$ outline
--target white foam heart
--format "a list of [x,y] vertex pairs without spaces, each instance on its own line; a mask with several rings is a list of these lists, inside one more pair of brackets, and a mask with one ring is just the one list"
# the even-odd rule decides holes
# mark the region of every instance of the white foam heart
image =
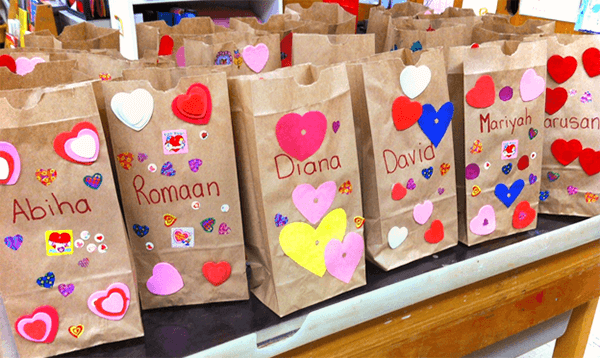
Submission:
[[94,157],[96,153],[96,142],[94,138],[90,135],[86,134],[78,137],[70,142],[72,152],[79,156],[83,158],[90,159]]
[[388,242],[389,246],[393,249],[395,249],[403,243],[407,237],[408,233],[408,229],[405,227],[399,228],[395,225],[388,233]]
[[422,93],[428,86],[431,80],[431,70],[425,65],[416,67],[416,66],[409,65],[401,72],[400,77],[400,83],[403,93],[411,99],[413,99]]
[[9,165],[7,160],[1,157],[0,158],[0,180],[5,180],[8,178],[9,174]]
[[121,122],[133,130],[140,131],[147,125],[153,114],[154,104],[154,100],[151,94],[146,89],[137,89],[130,93],[119,92],[111,99],[111,107],[114,113]]

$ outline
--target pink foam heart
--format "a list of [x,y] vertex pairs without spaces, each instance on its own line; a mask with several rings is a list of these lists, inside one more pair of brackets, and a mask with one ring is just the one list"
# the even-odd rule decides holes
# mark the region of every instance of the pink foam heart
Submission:
[[19,154],[17,150],[11,143],[7,142],[0,142],[0,153],[5,152],[11,157],[13,161],[13,165],[12,172],[10,171],[10,167],[5,159],[0,155],[0,171],[2,177],[9,175],[5,178],[0,178],[0,182],[6,185],[14,185],[18,180],[20,176],[21,168],[21,163]]
[[294,190],[292,194],[293,203],[300,212],[310,223],[315,224],[324,216],[334,201],[337,190],[337,184],[333,181],[329,181],[322,184],[316,189],[310,184],[302,184],[297,186]]
[[177,65],[180,67],[184,67],[186,66],[185,55],[185,49],[182,45],[182,47],[180,47],[176,53],[176,57]]
[[522,100],[525,102],[531,101],[539,97],[544,92],[546,88],[545,79],[537,75],[534,69],[528,69],[523,75],[520,84],[520,92]]
[[[31,318],[24,318],[19,321],[16,326],[18,333],[26,339],[33,342],[43,342],[47,339],[50,334],[52,327],[52,319],[47,313],[43,312],[38,312]],[[31,324],[35,324],[36,321],[42,321],[45,325],[45,331],[43,337],[39,338],[32,337],[26,332],[28,331],[24,326]]]
[[153,275],[148,280],[146,284],[149,291],[154,294],[164,296],[171,295],[179,291],[185,286],[181,275],[175,267],[170,264],[165,262],[162,262],[155,265],[153,269]]
[[422,225],[426,223],[429,219],[431,216],[433,209],[433,204],[431,201],[427,200],[422,204],[418,204],[414,207],[413,212],[413,216],[415,221],[420,224]]
[[495,230],[496,226],[496,219],[495,212],[494,208],[490,205],[484,205],[479,211],[478,215],[471,220],[469,226],[472,233],[482,236],[490,234]]
[[281,117],[276,126],[276,136],[281,149],[294,158],[303,161],[319,150],[324,140],[327,128],[327,120],[324,114],[318,111],[311,111],[306,113],[302,116],[296,113],[290,113]]
[[260,73],[267,63],[269,56],[269,49],[264,43],[260,43],[255,46],[250,45],[246,46],[243,50],[242,55],[244,61],[251,70],[257,73]]
[[46,61],[45,60],[39,57],[34,57],[30,59],[24,57],[23,57],[16,59],[15,63],[16,65],[16,73],[22,76],[23,76],[33,71],[35,67],[38,63],[42,63]]
[[325,264],[328,272],[334,277],[346,283],[350,282],[355,271],[362,257],[364,250],[364,240],[359,234],[352,232],[347,234],[342,243],[336,239],[330,240],[325,249],[324,256]]
[[108,286],[107,290],[94,292],[88,299],[87,303],[90,310],[95,314],[102,318],[115,321],[120,320],[123,318],[127,311],[131,300],[130,291],[127,285],[117,282]]
[[77,161],[86,163],[93,162],[97,159],[99,151],[99,139],[97,134],[93,131],[89,129],[82,129],[78,134],[76,138],[72,138],[67,140],[64,145],[64,150],[69,157]]

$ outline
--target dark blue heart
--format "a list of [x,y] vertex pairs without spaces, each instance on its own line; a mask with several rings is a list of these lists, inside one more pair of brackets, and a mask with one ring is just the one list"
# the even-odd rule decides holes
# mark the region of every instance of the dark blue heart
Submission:
[[140,237],[143,237],[148,234],[149,231],[149,227],[144,225],[145,226],[141,226],[137,224],[134,224],[133,227],[134,232]]
[[502,184],[496,185],[495,190],[495,194],[500,201],[508,208],[511,206],[520,194],[523,189],[525,184],[524,180],[520,179],[513,183],[509,189],[506,185]]
[[426,179],[430,179],[433,173],[433,167],[430,167],[422,170],[422,174]]
[[40,286],[46,288],[52,288],[55,282],[55,276],[53,272],[48,272],[45,276],[38,278],[36,282]]
[[418,123],[424,133],[434,145],[437,149],[437,147],[443,138],[448,128],[453,116],[454,108],[452,102],[448,102],[440,107],[439,111],[436,112],[434,107],[430,104],[423,105],[422,114],[418,121]]
[[539,199],[540,201],[544,201],[548,199],[549,195],[549,191],[540,191]]
[[512,163],[508,163],[508,164],[502,167],[502,172],[507,175],[511,172],[512,168]]

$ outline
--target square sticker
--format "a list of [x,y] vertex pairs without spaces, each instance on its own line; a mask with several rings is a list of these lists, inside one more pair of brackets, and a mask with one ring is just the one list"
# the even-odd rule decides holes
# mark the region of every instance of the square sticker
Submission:
[[69,255],[73,254],[73,235],[72,230],[50,230],[45,232],[45,237],[47,256],[54,256]]
[[518,155],[518,140],[509,140],[511,141],[506,141],[502,142],[502,148],[501,159],[503,160],[516,159]]
[[171,236],[172,248],[185,248],[194,247],[194,227],[182,227],[180,228],[171,228]]
[[186,130],[168,130],[162,132],[162,139],[164,154],[166,155],[177,154],[181,154],[188,153],[188,147],[187,134]]

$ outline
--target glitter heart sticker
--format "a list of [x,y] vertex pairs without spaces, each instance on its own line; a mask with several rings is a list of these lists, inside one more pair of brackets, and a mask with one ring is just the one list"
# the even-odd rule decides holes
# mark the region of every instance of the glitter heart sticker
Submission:
[[508,164],[502,167],[502,172],[506,175],[507,175],[511,172],[512,168],[512,163],[508,163]]
[[533,174],[530,174],[529,179],[530,186],[531,185],[533,185],[537,180],[537,176]]
[[220,224],[218,233],[220,234],[218,235],[227,235],[231,233],[231,228],[224,222]]
[[540,191],[539,199],[540,201],[544,201],[548,199],[549,195],[549,191]]
[[482,142],[479,140],[475,140],[473,144],[470,149],[470,153],[473,154],[477,154],[482,152]]
[[410,178],[407,183],[406,188],[406,189],[410,190],[414,190],[416,189],[416,185],[414,179],[412,178]]
[[172,163],[168,161],[162,166],[161,171],[161,173],[162,175],[170,177],[175,175],[176,174],[176,170],[174,168]]
[[195,173],[199,171],[200,165],[201,167],[203,163],[202,160],[198,159],[193,159],[188,161],[189,166],[191,171]]
[[569,195],[574,195],[578,193],[578,188],[573,186],[568,186],[567,190]]
[[21,246],[23,242],[23,238],[22,235],[18,234],[17,235],[6,237],[4,240],[5,245],[9,248],[15,251],[17,251]]
[[433,173],[433,167],[428,167],[430,168],[426,168],[421,171],[422,174],[426,179],[430,179]]
[[141,164],[142,163],[146,160],[148,159],[148,158],[147,154],[143,153],[138,153],[138,160]]
[[281,215],[283,214],[277,213],[274,219],[276,227],[280,227],[285,226],[288,222],[288,217]]
[[560,174],[555,172],[549,171],[547,174],[547,176],[550,182],[553,182],[560,178]]
[[205,231],[210,233],[211,232],[214,230],[214,226],[215,222],[216,222],[214,218],[207,218],[201,222],[201,225],[204,230]]
[[349,180],[345,182],[339,187],[339,193],[349,195],[351,192],[352,194],[352,186],[350,181]]
[[585,199],[586,203],[593,203],[597,201],[599,196],[590,192],[586,192],[585,195]]
[[445,176],[443,175],[447,174],[451,167],[449,163],[442,163],[440,167],[440,171],[442,176]]

